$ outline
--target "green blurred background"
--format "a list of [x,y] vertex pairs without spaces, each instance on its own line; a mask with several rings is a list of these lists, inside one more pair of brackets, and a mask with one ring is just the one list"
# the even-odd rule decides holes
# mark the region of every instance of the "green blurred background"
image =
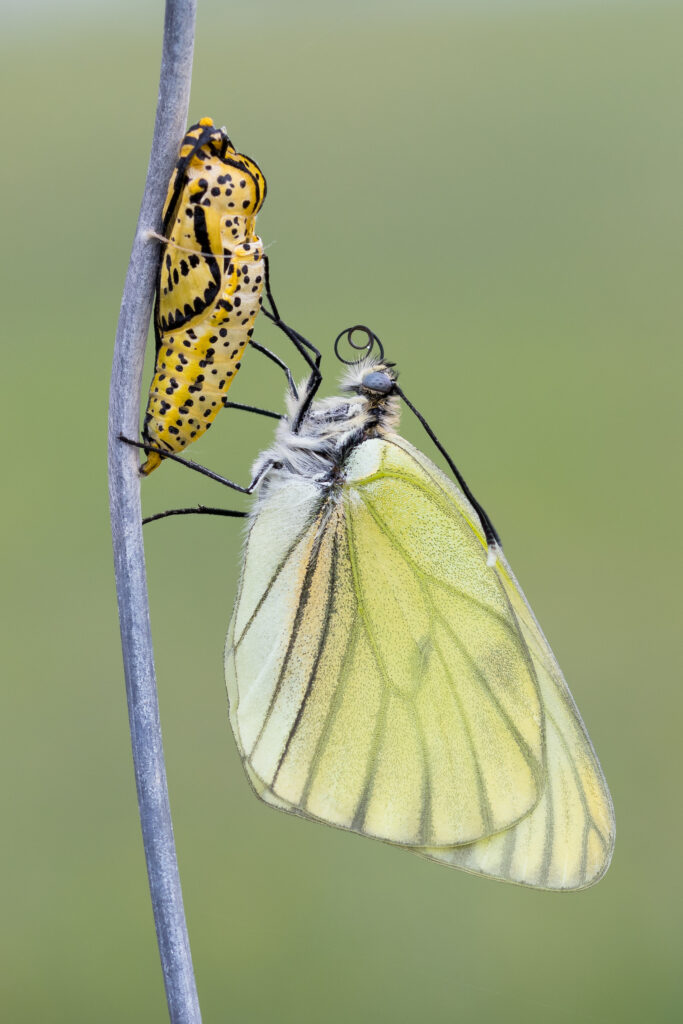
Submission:
[[[618,833],[614,865],[597,888],[567,896],[533,892],[437,867],[386,846],[271,811],[253,797],[242,772],[225,711],[221,653],[238,574],[241,526],[224,520],[169,520],[146,531],[152,615],[171,800],[198,987],[205,1021],[672,1021],[681,1012],[680,966],[680,673],[678,527],[681,511],[676,410],[681,372],[683,9],[680,3],[487,3],[245,4],[201,0],[190,120],[210,113],[265,170],[270,190],[260,221],[283,314],[325,349],[329,392],[337,372],[329,343],[349,323],[370,323],[401,368],[404,387],[432,422],[500,529],[510,559],[559,657],[603,763],[616,805]],[[162,4],[126,5],[42,4],[9,17],[0,47],[5,78],[2,241],[4,346],[3,655],[1,1017],[12,1022],[165,1021],[166,1013],[137,817],[110,552],[105,453],[108,380],[119,301],[146,170],[157,89]],[[241,480],[272,430],[268,422],[227,411],[194,450],[198,460]],[[215,486],[168,464],[143,485],[146,510],[232,500]],[[255,354],[245,362],[233,398],[279,406],[284,386],[278,371]],[[289,356],[284,341],[264,322],[256,335]],[[426,439],[406,420],[405,434],[429,451]],[[177,627],[181,579],[185,625]]]

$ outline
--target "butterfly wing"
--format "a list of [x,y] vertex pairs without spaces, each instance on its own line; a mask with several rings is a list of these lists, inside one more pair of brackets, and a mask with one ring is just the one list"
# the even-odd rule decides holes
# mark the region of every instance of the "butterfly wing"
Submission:
[[550,890],[572,890],[584,888],[597,882],[608,868],[614,847],[615,825],[611,798],[599,763],[584,725],[556,660],[506,560],[502,557],[496,569],[508,595],[531,655],[539,682],[546,723],[547,783],[539,804],[525,819],[501,834],[467,845],[445,849],[426,849],[419,852],[436,861],[503,880]]
[[[436,861],[477,873],[529,886],[554,890],[571,890],[584,888],[597,882],[608,868],[614,847],[615,823],[611,798],[598,760],[580,715],[555,657],[504,555],[500,551],[494,568],[517,620],[533,663],[545,716],[546,762],[547,782],[541,799],[535,809],[518,824],[499,834],[474,843],[445,849],[434,848],[416,851]],[[402,439],[395,442],[420,464],[435,486],[462,506],[464,516],[468,514],[468,503],[455,484],[435,467],[429,459]]]
[[508,595],[498,575],[486,566],[486,549],[475,513],[455,489],[443,489],[404,443],[375,439],[357,446],[345,465],[345,484],[335,492],[323,492],[320,486],[304,479],[274,490],[261,501],[248,538],[239,596],[228,638],[226,664],[231,719],[247,772],[258,794],[270,803],[315,819],[400,844],[436,847],[469,842],[497,833],[525,817],[540,799],[545,779],[544,721],[534,668]]

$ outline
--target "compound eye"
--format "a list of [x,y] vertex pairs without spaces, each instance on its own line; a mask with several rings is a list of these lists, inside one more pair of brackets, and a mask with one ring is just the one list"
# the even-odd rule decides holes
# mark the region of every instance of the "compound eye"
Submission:
[[381,371],[377,371],[367,374],[362,380],[362,388],[366,390],[383,394],[390,394],[394,388],[394,381],[389,374]]

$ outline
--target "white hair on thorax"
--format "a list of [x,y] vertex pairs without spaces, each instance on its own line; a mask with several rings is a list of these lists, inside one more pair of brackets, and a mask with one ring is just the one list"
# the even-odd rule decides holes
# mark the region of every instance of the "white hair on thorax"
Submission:
[[370,373],[387,374],[393,381],[396,375],[390,366],[373,358],[367,358],[349,366],[340,381],[341,389],[346,395],[314,400],[295,434],[292,429],[307,393],[309,378],[299,385],[297,399],[290,392],[286,396],[287,415],[277,425],[273,445],[259,455],[252,468],[253,479],[261,474],[263,482],[259,487],[259,493],[263,494],[274,486],[281,486],[294,477],[323,482],[330,479],[345,453],[368,437],[396,432],[399,419],[399,399],[393,394],[380,394],[363,389],[363,383]]

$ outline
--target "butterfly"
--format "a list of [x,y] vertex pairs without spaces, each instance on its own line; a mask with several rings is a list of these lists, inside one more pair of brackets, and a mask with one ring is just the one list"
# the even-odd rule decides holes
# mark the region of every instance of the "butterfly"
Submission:
[[[502,880],[548,890],[579,890],[597,882],[608,868],[614,844],[614,816],[610,795],[595,751],[558,664],[507,561],[492,524],[430,428],[399,386],[396,369],[380,355],[350,363],[338,397],[312,401],[305,388],[289,398],[288,415],[277,426],[275,442],[254,464],[255,501],[251,511],[237,598],[226,642],[225,663],[230,720],[246,773],[257,795],[273,807],[394,844],[436,862]],[[398,433],[401,401],[416,414],[456,474],[453,480]]]

